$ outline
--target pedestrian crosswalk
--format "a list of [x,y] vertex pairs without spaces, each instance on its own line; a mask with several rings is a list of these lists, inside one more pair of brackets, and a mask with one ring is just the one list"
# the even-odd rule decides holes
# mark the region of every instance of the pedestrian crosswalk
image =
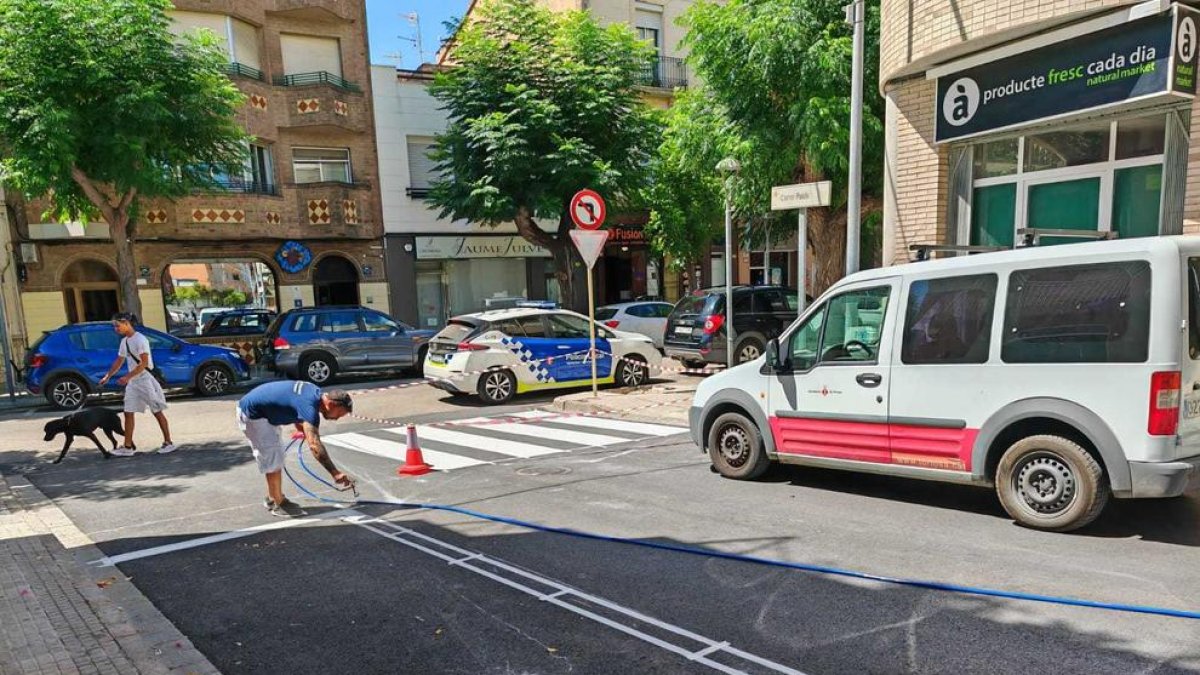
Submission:
[[[417,426],[417,434],[425,461],[438,470],[449,471],[519,459],[527,459],[587,449],[600,448],[683,434],[688,430],[679,427],[572,414],[559,414],[540,411],[530,411],[492,417],[480,417],[439,424]],[[406,426],[397,426],[363,432],[341,433],[322,437],[323,442],[331,446],[400,461],[404,461]]]

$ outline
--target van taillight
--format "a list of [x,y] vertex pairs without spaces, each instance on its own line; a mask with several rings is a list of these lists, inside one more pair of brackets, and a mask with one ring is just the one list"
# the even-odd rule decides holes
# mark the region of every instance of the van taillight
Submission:
[[717,332],[721,327],[723,325],[724,319],[723,315],[714,315],[705,320],[703,330],[706,335],[711,335]]
[[45,355],[39,353],[33,355],[30,362],[30,366],[33,368],[39,368],[45,365],[48,359]]
[[1175,435],[1178,429],[1181,397],[1181,373],[1177,371],[1165,371],[1152,373],[1151,382],[1148,423],[1148,434],[1156,436],[1168,436]]
[[273,348],[277,350],[285,350],[290,347],[289,343],[282,337],[276,337],[273,342]]

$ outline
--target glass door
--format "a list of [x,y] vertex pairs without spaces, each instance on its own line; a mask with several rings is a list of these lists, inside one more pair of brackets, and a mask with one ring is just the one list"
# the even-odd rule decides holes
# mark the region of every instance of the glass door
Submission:
[[446,311],[444,275],[441,263],[434,263],[427,267],[420,263],[416,275],[416,293],[418,305],[418,319],[420,328],[438,328],[446,324],[447,320]]

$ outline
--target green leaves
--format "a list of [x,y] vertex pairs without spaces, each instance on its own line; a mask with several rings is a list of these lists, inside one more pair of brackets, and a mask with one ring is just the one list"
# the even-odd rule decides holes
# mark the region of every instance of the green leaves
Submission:
[[31,196],[50,195],[55,211],[77,217],[98,207],[84,195],[71,171],[81,171],[93,184],[111,190],[108,203],[115,206],[119,196],[133,190],[143,196],[179,196],[211,178],[186,168],[204,165],[231,167],[240,165],[247,138],[234,119],[244,97],[223,73],[227,59],[210,35],[177,40],[168,30],[169,0],[0,0],[0,138],[4,148],[0,178]]
[[431,198],[445,217],[494,224],[514,220],[521,207],[538,217],[559,220],[571,195],[587,186],[602,192],[616,210],[636,202],[658,134],[657,116],[642,104],[635,86],[651,55],[627,26],[600,27],[586,12],[551,12],[528,0],[498,0],[480,5],[473,19],[459,31],[453,58],[455,67],[439,74],[430,91],[442,102],[449,118],[448,129],[439,138],[432,153],[442,177],[432,188]]

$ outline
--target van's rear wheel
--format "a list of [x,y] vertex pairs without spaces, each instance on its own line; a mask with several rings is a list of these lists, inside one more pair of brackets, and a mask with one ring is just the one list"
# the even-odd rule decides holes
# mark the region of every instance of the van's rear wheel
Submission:
[[1011,446],[1001,458],[996,475],[996,490],[1002,505],[1010,516],[1020,524],[1031,528],[1059,532],[1071,531],[1085,526],[1097,518],[1108,501],[1110,491],[1101,466],[1081,445],[1067,438],[1053,435],[1038,435],[1022,439]]
[[756,425],[742,413],[731,412],[723,414],[714,421],[708,435],[708,451],[713,465],[722,476],[743,480],[750,480],[761,476],[769,466],[770,461],[766,454],[760,433]]

